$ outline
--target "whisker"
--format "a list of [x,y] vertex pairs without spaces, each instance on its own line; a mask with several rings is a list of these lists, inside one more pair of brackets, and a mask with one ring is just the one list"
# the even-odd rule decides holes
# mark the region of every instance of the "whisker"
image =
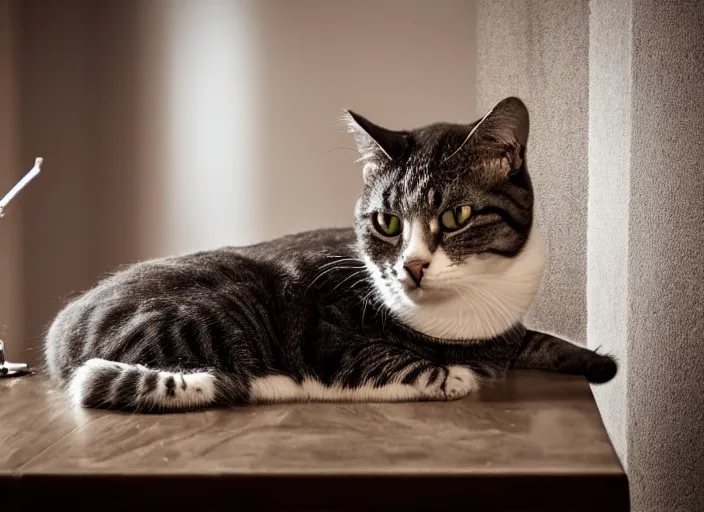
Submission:
[[320,278],[329,273],[336,270],[355,269],[357,268],[355,267],[332,267],[324,271],[320,274],[307,286],[305,291],[304,292],[304,296],[313,285],[314,284],[320,279]]
[[322,264],[319,268],[322,269],[332,265],[344,263],[351,263],[353,262],[363,264],[363,261],[359,259],[355,258],[346,258],[344,259],[340,259]]
[[364,325],[364,318],[367,306],[370,300],[370,298],[376,291],[373,287],[372,290],[368,293],[362,298],[363,306],[362,318],[361,319],[362,325]]
[[350,284],[350,289],[351,289],[364,282],[367,281],[368,278],[366,276],[356,281],[351,285]]
[[334,147],[330,149],[327,151],[328,153],[333,151],[340,150],[348,150],[357,153],[358,151],[357,149],[345,146],[337,146],[339,147]]
[[349,261],[356,261],[362,263],[364,261],[358,258],[349,257],[341,258],[337,257],[334,261],[327,262],[322,265],[327,265],[344,262]]
[[[362,270],[358,270],[360,271],[355,272],[341,281],[332,289],[330,293],[334,292],[336,289],[350,279],[362,273]],[[363,280],[367,278],[363,278],[362,280]]]

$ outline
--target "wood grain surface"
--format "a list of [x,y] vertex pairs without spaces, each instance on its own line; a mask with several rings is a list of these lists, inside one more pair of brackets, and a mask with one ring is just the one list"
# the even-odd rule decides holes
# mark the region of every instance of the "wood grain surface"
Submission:
[[513,372],[504,380],[463,401],[390,404],[296,404],[240,407],[174,415],[135,415],[117,412],[71,409],[64,398],[40,375],[0,380],[0,495],[13,495],[16,510],[40,510],[68,499],[70,509],[139,510],[147,507],[195,504],[205,510],[370,510],[374,509],[441,510],[459,507],[464,510],[628,510],[628,481],[609,441],[587,382],[581,378],[534,372]]

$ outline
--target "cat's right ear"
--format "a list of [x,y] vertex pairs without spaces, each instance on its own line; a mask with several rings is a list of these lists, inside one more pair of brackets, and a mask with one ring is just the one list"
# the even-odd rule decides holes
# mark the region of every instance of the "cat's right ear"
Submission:
[[361,115],[349,110],[345,110],[343,117],[348,132],[354,135],[358,151],[361,155],[359,161],[364,162],[364,181],[367,182],[371,174],[385,161],[392,161],[400,157],[406,145],[408,133],[390,130],[373,123]]

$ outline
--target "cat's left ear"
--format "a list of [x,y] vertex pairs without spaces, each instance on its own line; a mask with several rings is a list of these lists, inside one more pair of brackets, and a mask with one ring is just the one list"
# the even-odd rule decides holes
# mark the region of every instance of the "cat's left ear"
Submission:
[[480,155],[483,160],[487,162],[496,160],[498,167],[502,172],[510,174],[521,168],[529,133],[529,113],[523,101],[516,97],[509,97],[499,102],[480,120],[473,126],[465,143],[473,153]]
[[366,183],[373,171],[386,161],[393,161],[400,157],[406,146],[409,135],[407,132],[389,130],[374,123],[361,115],[349,110],[345,110],[344,117],[348,133],[353,133],[360,156],[360,161],[364,162],[364,178]]
[[492,145],[496,147],[518,145],[525,147],[528,141],[529,129],[529,113],[523,101],[516,97],[509,97],[496,104],[475,127],[473,138],[476,143],[487,145]]

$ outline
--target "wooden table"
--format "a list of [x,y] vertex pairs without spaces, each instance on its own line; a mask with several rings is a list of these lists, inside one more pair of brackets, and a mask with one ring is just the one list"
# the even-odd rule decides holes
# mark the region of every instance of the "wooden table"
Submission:
[[70,510],[157,510],[175,506],[180,510],[382,510],[577,511],[628,511],[628,481],[609,441],[589,387],[585,379],[534,372],[512,372],[504,382],[488,387],[476,396],[450,403],[361,404],[304,404],[243,407],[177,415],[133,415],[117,412],[69,409],[65,399],[39,375],[0,380],[0,508],[4,510],[47,510],[53,506]]

